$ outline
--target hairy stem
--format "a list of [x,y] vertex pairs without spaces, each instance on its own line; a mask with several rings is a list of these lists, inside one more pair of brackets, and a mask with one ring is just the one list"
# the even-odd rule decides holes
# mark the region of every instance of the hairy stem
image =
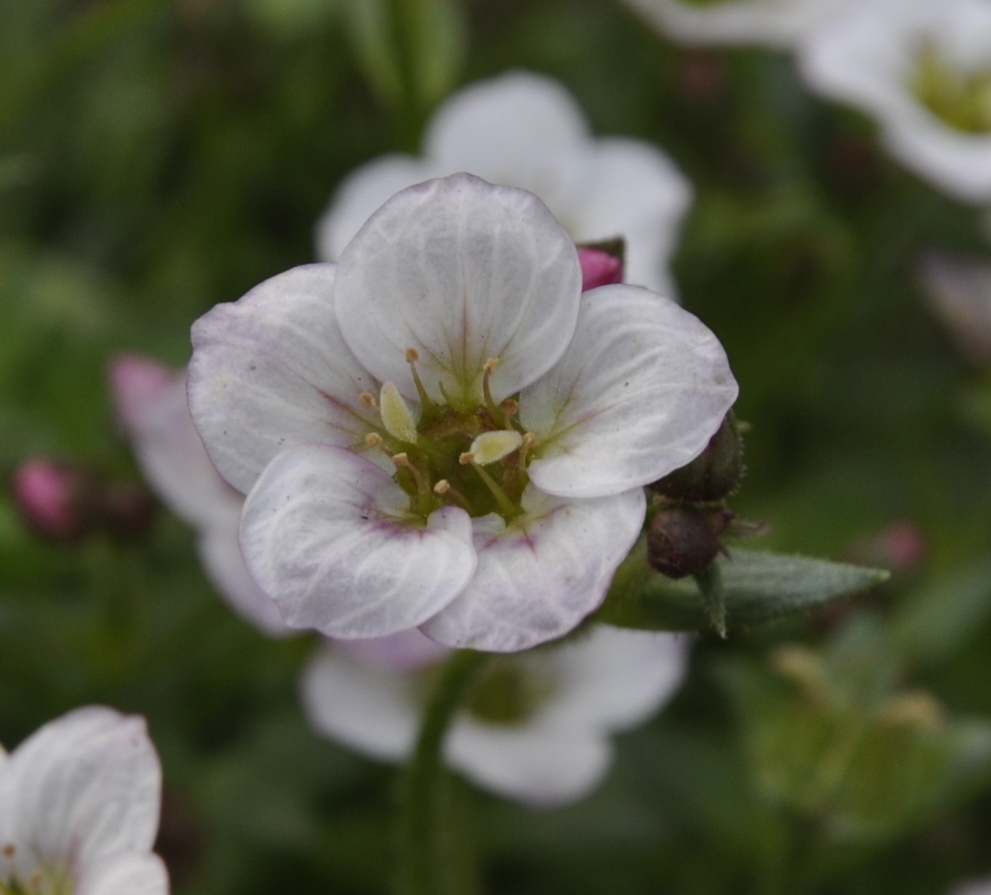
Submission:
[[395,890],[398,895],[452,895],[476,888],[466,883],[460,873],[450,873],[451,869],[463,863],[451,852],[456,849],[457,832],[449,817],[449,783],[442,756],[443,742],[452,718],[468,694],[480,670],[488,658],[486,653],[460,649],[451,656],[441,670],[425,707],[416,749],[404,775],[399,812],[399,859]]

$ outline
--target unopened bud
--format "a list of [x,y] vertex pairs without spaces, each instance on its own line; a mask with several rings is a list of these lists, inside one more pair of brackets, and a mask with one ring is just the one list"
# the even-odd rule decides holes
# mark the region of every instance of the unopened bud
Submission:
[[722,549],[720,542],[707,516],[696,508],[684,506],[672,506],[660,510],[651,522],[647,537],[647,553],[650,566],[668,577],[676,579],[700,573],[709,566]]
[[622,282],[624,273],[622,259],[598,248],[588,247],[579,247],[578,252],[582,275],[582,292],[598,287]]
[[743,451],[742,443],[734,417],[730,411],[701,454],[688,464],[649,486],[652,490],[672,499],[698,503],[720,501],[730,495],[736,487],[744,471],[742,459]]
[[79,467],[38,458],[26,461],[15,472],[12,482],[13,495],[25,522],[38,534],[58,540],[70,541],[80,538],[92,528],[95,521],[92,509],[95,486],[87,472]]

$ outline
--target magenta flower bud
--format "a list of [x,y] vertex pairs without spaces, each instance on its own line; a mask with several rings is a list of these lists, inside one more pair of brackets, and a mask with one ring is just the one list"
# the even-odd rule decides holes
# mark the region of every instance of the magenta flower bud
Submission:
[[79,468],[39,458],[25,461],[15,472],[12,481],[12,489],[15,500],[26,523],[39,534],[59,540],[73,540],[83,535],[90,526],[90,513],[86,511],[88,484],[86,474]]
[[582,276],[582,292],[605,285],[621,283],[623,279],[623,264],[620,258],[596,248],[584,247],[578,247],[578,253]]

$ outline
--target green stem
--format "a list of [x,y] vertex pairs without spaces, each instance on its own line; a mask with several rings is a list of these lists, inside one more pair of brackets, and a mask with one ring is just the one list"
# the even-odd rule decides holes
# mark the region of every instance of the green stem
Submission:
[[453,654],[443,667],[426,704],[415,752],[405,773],[399,809],[399,864],[396,879],[396,895],[449,895],[453,888],[448,868],[452,860],[447,853],[452,833],[447,822],[448,795],[442,753],[443,742],[453,716],[469,692],[489,654],[468,650],[459,650]]

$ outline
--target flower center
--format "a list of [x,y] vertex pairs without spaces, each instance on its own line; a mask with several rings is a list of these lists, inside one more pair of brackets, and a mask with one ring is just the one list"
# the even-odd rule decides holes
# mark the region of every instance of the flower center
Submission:
[[421,402],[419,420],[393,383],[385,382],[378,397],[366,392],[361,395],[362,404],[379,412],[383,430],[370,433],[364,441],[368,447],[383,451],[396,466],[395,480],[411,497],[411,511],[424,519],[442,506],[459,506],[475,518],[495,512],[508,521],[522,513],[520,500],[529,480],[526,470],[535,440],[533,435],[524,431],[518,419],[519,403],[512,397],[497,404],[491,396],[490,379],[499,359],[489,359],[483,369],[483,403],[473,407],[460,406],[450,399],[442,385],[440,390],[447,400],[440,404],[431,399],[423,386],[417,370],[418,353],[410,347],[406,353]]
[[991,133],[991,68],[965,71],[952,64],[934,44],[926,43],[916,54],[912,88],[915,95],[926,108],[947,124],[955,129],[966,133],[981,134]]

